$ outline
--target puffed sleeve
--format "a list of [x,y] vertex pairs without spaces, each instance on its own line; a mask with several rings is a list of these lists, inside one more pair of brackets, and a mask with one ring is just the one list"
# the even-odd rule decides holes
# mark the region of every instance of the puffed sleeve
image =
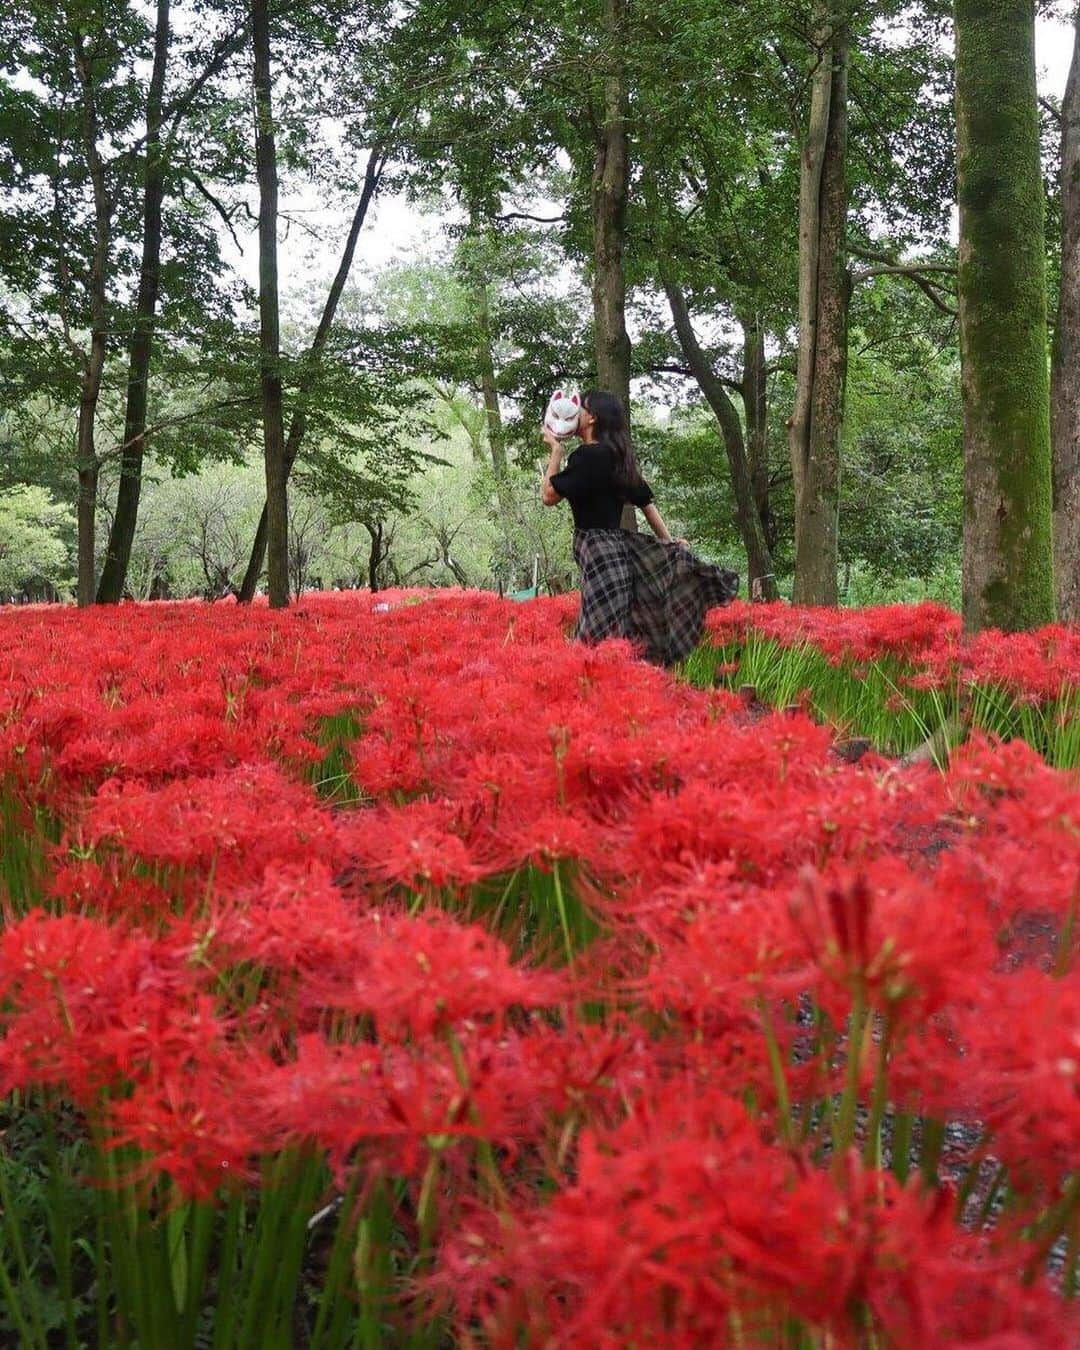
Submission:
[[643,508],[654,502],[653,492],[644,478],[638,480],[636,484],[632,484],[628,494],[630,502],[636,507]]
[[572,500],[588,489],[590,477],[588,469],[579,450],[570,455],[565,468],[550,477],[549,481],[552,487],[561,497]]

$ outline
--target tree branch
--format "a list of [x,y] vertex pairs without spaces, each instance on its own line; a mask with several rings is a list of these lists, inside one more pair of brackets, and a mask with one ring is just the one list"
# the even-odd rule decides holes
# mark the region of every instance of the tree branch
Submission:
[[217,213],[228,230],[234,244],[239,252],[243,254],[243,249],[234,229],[231,216],[224,206],[210,191],[205,185],[200,176],[191,170],[187,170],[186,176],[192,183],[200,194],[207,200]]
[[852,285],[870,278],[883,275],[896,275],[908,279],[922,291],[938,309],[951,317],[958,317],[958,309],[949,305],[942,299],[942,291],[927,278],[920,267],[892,266],[882,266],[865,269],[852,275]]
[[556,224],[564,222],[566,218],[565,214],[552,217],[544,217],[524,212],[510,212],[493,216],[492,220],[500,223],[508,223],[514,221],[529,221],[542,224]]
[[163,419],[146,427],[141,434],[123,443],[116,444],[98,457],[101,463],[120,455],[138,440],[149,437],[155,432],[201,419],[211,414],[233,407],[255,404],[258,400],[256,395],[249,395],[220,400],[201,408],[182,414]]
[[1051,116],[1054,121],[1061,125],[1063,117],[1061,108],[1051,100],[1045,97],[1039,97],[1038,102],[1040,107]]
[[688,366],[671,363],[651,364],[647,369],[647,374],[672,374],[692,378],[694,373]]
[[941,297],[951,294],[930,280],[927,274],[931,273],[956,276],[956,265],[932,262],[918,263],[902,263],[885,253],[853,244],[848,244],[848,253],[877,265],[852,273],[852,285],[876,276],[895,275],[909,280],[921,290],[939,310],[951,317],[958,317],[958,310],[948,303]]
[[886,253],[848,242],[846,246],[847,252],[858,258],[892,267],[905,267],[914,268],[922,272],[937,272],[955,275],[957,270],[955,264],[928,262],[903,264],[892,256]]

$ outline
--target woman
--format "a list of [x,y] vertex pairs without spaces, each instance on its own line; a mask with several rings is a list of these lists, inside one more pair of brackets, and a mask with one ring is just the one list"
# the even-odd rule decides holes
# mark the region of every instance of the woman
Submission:
[[[584,394],[577,433],[582,443],[560,472],[564,445],[545,427],[543,438],[551,451],[540,494],[545,505],[553,506],[565,498],[570,504],[574,522],[574,556],[581,569],[582,608],[574,636],[593,643],[608,637],[623,637],[640,644],[648,661],[667,666],[685,658],[700,640],[707,608],[729,603],[738,590],[738,576],[697,560],[683,540],[673,541],[636,463],[621,402],[609,392],[591,391]],[[629,503],[643,511],[656,539],[619,528],[624,505]]]

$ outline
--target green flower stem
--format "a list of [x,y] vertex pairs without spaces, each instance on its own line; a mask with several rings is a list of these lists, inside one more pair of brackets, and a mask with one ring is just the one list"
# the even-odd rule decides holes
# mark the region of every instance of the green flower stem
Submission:
[[925,1183],[929,1187],[936,1187],[938,1183],[938,1168],[945,1138],[945,1127],[944,1122],[929,1118],[922,1117],[922,1134],[920,1154],[920,1167]]
[[1023,1279],[1025,1284],[1034,1283],[1040,1269],[1053,1247],[1065,1233],[1073,1234],[1080,1216],[1080,1173],[1074,1173],[1065,1184],[1060,1200],[1040,1216],[1032,1236],[1039,1239],[1037,1246],[1025,1270]]
[[767,1050],[769,1063],[777,1099],[779,1118],[780,1136],[786,1144],[794,1141],[794,1126],[789,1089],[781,1051],[766,997],[762,994],[757,998]]
[[180,1342],[183,1346],[195,1347],[200,1316],[204,1302],[206,1278],[218,1211],[216,1206],[210,1203],[194,1202],[191,1207],[191,1241],[188,1262],[187,1289],[180,1330]]
[[1065,1298],[1071,1300],[1076,1297],[1078,1286],[1078,1265],[1080,1265],[1080,1215],[1074,1213],[1070,1227],[1064,1262],[1063,1277],[1063,1291]]
[[574,956],[574,946],[571,934],[565,896],[561,878],[560,863],[557,859],[552,865],[552,875],[556,905],[564,939],[565,949],[568,967],[573,975],[575,967]]
[[882,1144],[881,1135],[888,1094],[888,1069],[892,1038],[892,1020],[886,1016],[881,1030],[871,1106],[863,1157],[869,1166],[880,1167],[882,1156]]
[[227,1350],[233,1343],[232,1332],[240,1306],[236,1284],[236,1267],[245,1207],[242,1195],[238,1192],[230,1200],[225,1215],[224,1232],[218,1264],[218,1295],[214,1321],[213,1350]]
[[1058,935],[1056,947],[1057,947],[1053,973],[1055,977],[1061,978],[1068,974],[1071,963],[1074,934],[1078,910],[1080,906],[1080,879],[1078,879],[1072,893],[1066,915]]
[[892,1144],[892,1165],[891,1170],[901,1184],[905,1184],[910,1170],[910,1160],[915,1118],[913,1112],[895,1112],[893,1119]]
[[868,1021],[864,983],[861,976],[856,983],[849,1026],[845,1082],[845,1086],[835,1124],[833,1137],[834,1165],[840,1167],[841,1160],[853,1143],[858,1099],[862,1047]]
[[982,1131],[972,1151],[975,1161],[969,1166],[964,1181],[957,1194],[956,1214],[958,1222],[962,1219],[965,1209],[977,1183],[981,1170],[981,1164],[979,1156],[986,1142],[986,1135]]
[[48,1167],[46,1186],[48,1198],[47,1219],[60,1295],[64,1313],[65,1339],[69,1350],[78,1350],[80,1343],[76,1325],[71,1255],[73,1242],[70,1211],[63,1192],[63,1172],[56,1135],[54,1109],[47,1090],[42,1099],[45,1128],[46,1155]]
[[353,1170],[339,1210],[337,1224],[322,1290],[318,1302],[318,1311],[309,1344],[309,1350],[323,1350],[324,1345],[340,1344],[339,1313],[347,1302],[344,1293],[349,1274],[353,1247],[352,1233],[357,1219],[356,1211],[361,1169],[357,1166]]
[[0,1259],[0,1291],[6,1303],[13,1322],[18,1329],[20,1346],[31,1347],[41,1346],[42,1350],[47,1350],[47,1341],[44,1336],[38,1337],[33,1333],[23,1314],[18,1292],[13,1286],[7,1271],[5,1260]]

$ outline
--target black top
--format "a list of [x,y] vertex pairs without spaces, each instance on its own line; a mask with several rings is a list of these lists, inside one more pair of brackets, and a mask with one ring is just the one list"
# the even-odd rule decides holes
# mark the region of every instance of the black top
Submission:
[[582,446],[570,455],[565,468],[550,477],[551,488],[570,502],[575,528],[579,530],[619,528],[622,508],[627,501],[642,509],[653,501],[653,495],[647,483],[642,478],[628,489],[621,487],[615,479],[615,456],[610,447],[600,444],[588,444]]

